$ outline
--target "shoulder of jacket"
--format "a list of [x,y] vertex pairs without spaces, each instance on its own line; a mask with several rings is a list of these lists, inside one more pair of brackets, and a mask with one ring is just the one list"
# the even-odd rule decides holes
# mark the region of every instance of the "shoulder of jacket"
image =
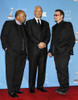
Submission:
[[27,23],[30,22],[31,22],[35,19],[31,19],[26,21]]
[[14,20],[7,20],[4,22],[11,23],[9,22],[14,22]]
[[9,24],[14,22],[14,20],[6,20],[4,24]]
[[44,23],[49,24],[49,22],[41,19]]
[[68,23],[68,25],[72,25],[72,23],[70,22],[65,21],[63,22],[67,25]]

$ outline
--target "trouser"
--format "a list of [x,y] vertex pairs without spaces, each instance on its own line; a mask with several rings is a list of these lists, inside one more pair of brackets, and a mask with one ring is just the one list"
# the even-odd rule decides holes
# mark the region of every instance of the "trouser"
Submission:
[[8,91],[8,93],[11,93],[19,90],[20,88],[23,76],[24,69],[26,60],[26,54],[24,53],[15,54],[15,53],[12,54],[8,52],[7,51],[5,56],[6,66],[6,76]]
[[69,79],[68,66],[69,61],[70,57],[69,53],[63,53],[65,54],[54,55],[54,58],[56,67],[58,80],[61,88],[68,89],[69,87]]
[[47,53],[43,53],[39,52],[38,53],[30,55],[29,60],[29,89],[34,89],[35,87],[35,82],[36,76],[37,66],[38,68],[38,73],[37,84],[37,88],[42,88],[45,80],[45,75],[46,67],[46,63]]

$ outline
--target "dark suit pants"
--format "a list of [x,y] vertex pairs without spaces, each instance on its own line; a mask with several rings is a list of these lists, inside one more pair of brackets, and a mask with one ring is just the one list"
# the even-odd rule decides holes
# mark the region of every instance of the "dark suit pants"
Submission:
[[38,53],[34,54],[34,52],[29,58],[29,87],[30,89],[34,89],[35,87],[35,81],[36,77],[37,65],[38,67],[38,73],[37,84],[37,88],[42,88],[44,83],[45,78],[46,64],[47,53],[36,52]]
[[11,93],[15,91],[18,91],[20,88],[22,80],[24,70],[26,59],[26,54],[24,53],[17,53],[19,54],[12,52],[8,52],[7,50],[6,55],[6,60],[5,58],[6,62],[6,77],[8,89],[8,92]]
[[69,53],[63,53],[65,54],[60,54],[54,55],[55,62],[57,73],[58,80],[61,88],[66,89],[70,88],[69,87],[69,77],[68,68],[68,64],[70,57]]

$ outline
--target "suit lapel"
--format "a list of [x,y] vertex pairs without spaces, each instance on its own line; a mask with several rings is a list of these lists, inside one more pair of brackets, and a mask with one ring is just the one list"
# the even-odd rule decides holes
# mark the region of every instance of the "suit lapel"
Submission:
[[40,25],[41,29],[42,31],[44,27],[44,23],[42,19],[41,22],[41,27]]
[[42,20],[41,19],[41,23],[40,28],[38,25],[34,17],[33,21],[34,27],[37,29],[39,29],[37,30],[41,32],[43,30],[43,26],[44,24]]

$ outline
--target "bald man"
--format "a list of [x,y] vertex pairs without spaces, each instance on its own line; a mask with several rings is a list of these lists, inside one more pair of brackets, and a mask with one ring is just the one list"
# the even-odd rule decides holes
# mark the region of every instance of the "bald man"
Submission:
[[29,53],[28,51],[29,59],[29,92],[31,93],[35,93],[35,89],[34,91],[35,85],[35,81],[36,77],[37,65],[38,67],[38,71],[37,86],[37,90],[39,90],[43,92],[44,92],[48,91],[44,89],[43,86],[45,79],[46,64],[47,56],[47,45],[50,39],[50,34],[49,23],[47,21],[41,20],[42,14],[42,8],[40,6],[36,6],[34,12],[35,18],[32,19],[27,21],[26,25],[28,34],[29,36],[29,38],[28,45],[29,43],[28,48]]
[[27,50],[27,38],[24,25],[23,23],[25,22],[26,16],[25,12],[21,10],[17,10],[19,11],[16,11],[15,18],[15,20],[7,21],[4,23],[2,30],[1,35],[2,46],[5,52],[6,68],[6,78],[7,82],[8,92],[11,97],[17,97],[19,96],[15,93],[22,93],[24,92],[20,91],[20,88],[22,80],[24,69],[26,60]]

